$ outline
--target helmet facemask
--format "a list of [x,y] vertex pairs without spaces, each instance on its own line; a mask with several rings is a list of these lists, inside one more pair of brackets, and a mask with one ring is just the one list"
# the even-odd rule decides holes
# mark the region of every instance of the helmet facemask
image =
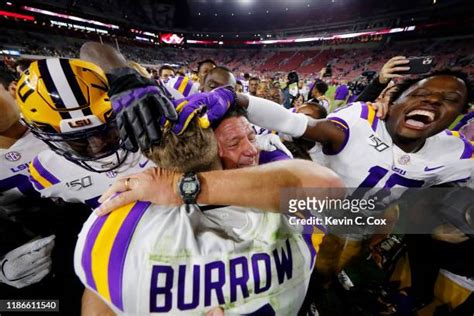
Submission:
[[115,119],[111,119],[107,123],[93,127],[76,131],[61,133],[43,131],[39,126],[32,126],[24,120],[23,121],[31,130],[34,135],[43,141],[57,154],[82,167],[90,171],[97,172],[106,172],[117,168],[123,163],[127,155],[126,151],[121,150],[119,134]]

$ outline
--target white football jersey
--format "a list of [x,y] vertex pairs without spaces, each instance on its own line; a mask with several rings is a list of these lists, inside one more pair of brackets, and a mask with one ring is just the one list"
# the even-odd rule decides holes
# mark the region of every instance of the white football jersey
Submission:
[[[124,162],[117,168],[110,171],[101,173],[89,171],[48,149],[42,152],[34,158],[29,167],[30,177],[35,189],[41,193],[41,196],[51,198],[60,198],[67,202],[74,202],[86,204],[95,209],[98,205],[97,199],[115,182],[117,178],[126,175],[140,172],[150,167],[155,167],[154,163],[150,161],[139,152],[135,153],[129,152]],[[106,163],[116,159],[115,154],[107,158],[101,159],[101,163]]]
[[7,205],[24,196],[40,196],[34,189],[29,179],[28,165],[38,153],[48,148],[46,144],[34,137],[28,129],[25,134],[10,147],[7,149],[0,148],[0,160],[1,164],[0,173],[0,205]]
[[243,93],[245,94],[249,94],[249,81],[242,79],[241,81],[243,88]]
[[79,237],[75,252],[75,271],[85,286],[98,294],[115,312],[122,315],[202,315],[213,307],[221,306],[227,315],[251,314],[256,315],[296,315],[303,302],[318,248],[324,234],[314,227],[310,226],[312,234],[302,234],[303,229],[292,227],[284,215],[236,207],[217,207],[192,205],[177,207],[162,207],[143,202],[136,202],[121,208],[102,218],[92,214],[84,225]]
[[169,79],[165,84],[164,84],[167,90],[176,100],[184,98],[194,94],[198,92],[199,84],[193,82],[190,78],[186,76],[181,76],[179,75]]
[[329,115],[327,119],[332,121],[340,127],[346,134],[346,140],[340,152],[333,152],[323,149],[327,166],[341,176],[347,187],[356,188],[360,187],[369,188],[405,188],[428,187],[450,182],[465,181],[469,178],[474,165],[472,144],[457,133],[447,130],[428,138],[422,148],[414,153],[407,153],[394,144],[385,126],[385,122],[377,118],[373,108],[362,102],[356,102]]

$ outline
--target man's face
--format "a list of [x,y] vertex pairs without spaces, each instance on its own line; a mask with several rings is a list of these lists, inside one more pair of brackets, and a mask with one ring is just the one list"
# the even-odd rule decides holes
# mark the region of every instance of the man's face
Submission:
[[161,73],[161,77],[160,78],[163,82],[167,82],[171,77],[174,77],[174,71],[170,69],[163,69]]
[[10,90],[8,87],[4,87],[3,84],[0,84],[0,133],[5,131],[9,129],[13,124],[19,120],[19,109],[16,102],[14,95],[14,84],[10,85]]
[[208,73],[208,74],[205,79],[203,89],[204,92],[208,92],[218,87],[226,86],[230,86],[234,88],[235,88],[236,82],[235,77],[230,73],[226,71],[218,69],[214,69],[212,72]]
[[387,122],[387,127],[392,137],[396,137],[404,139],[424,139],[436,134],[447,128],[462,111],[467,97],[467,89],[463,81],[453,76],[445,75],[440,75],[427,78],[418,82],[406,90],[390,107],[389,116]]
[[298,87],[300,90],[303,89],[304,85],[304,80],[302,79],[301,78],[298,82]]
[[256,95],[259,82],[257,81],[259,80],[250,80],[249,83],[249,93],[253,95]]
[[[269,91],[267,83],[263,82],[262,82],[258,84],[256,91],[256,96],[263,98],[268,98]],[[250,91],[250,88],[249,89]]]
[[209,72],[211,70],[216,67],[215,66],[215,65],[211,63],[205,63],[200,66],[198,74],[199,80],[200,85],[203,86],[204,84],[204,80],[206,76]]
[[240,84],[236,84],[236,89],[235,89],[237,93],[243,93],[243,86]]
[[258,164],[259,154],[256,143],[256,135],[245,117],[232,117],[222,121],[215,131],[218,144],[218,153],[223,165],[224,169],[233,169],[259,165]]

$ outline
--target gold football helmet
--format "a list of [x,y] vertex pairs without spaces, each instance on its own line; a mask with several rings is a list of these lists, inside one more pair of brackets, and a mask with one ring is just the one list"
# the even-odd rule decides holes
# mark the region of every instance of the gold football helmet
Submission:
[[[56,153],[89,170],[97,172],[103,172],[111,170],[119,166],[125,158],[127,152],[119,151],[120,143],[118,130],[110,101],[107,94],[109,88],[105,74],[97,65],[81,60],[71,59],[52,58],[33,62],[30,66],[22,75],[17,85],[17,102],[22,113],[22,119],[35,135],[46,143]],[[115,154],[116,161],[112,163],[108,161],[102,164],[100,160]]]

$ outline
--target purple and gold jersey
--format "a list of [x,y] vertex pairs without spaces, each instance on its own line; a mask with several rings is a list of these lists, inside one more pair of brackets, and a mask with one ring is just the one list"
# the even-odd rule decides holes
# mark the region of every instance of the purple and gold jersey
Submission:
[[13,202],[17,199],[22,197],[31,195],[38,196],[29,180],[28,165],[38,153],[48,148],[44,143],[36,138],[28,131],[26,131],[25,135],[17,141],[8,149],[0,149],[0,159],[1,163],[0,174],[0,205],[5,206]]
[[[123,163],[117,168],[110,171],[100,173],[87,170],[48,149],[42,152],[33,159],[29,167],[30,179],[35,189],[40,193],[42,197],[51,198],[60,198],[67,202],[72,202],[83,203],[93,208],[98,206],[97,200],[119,177],[130,174],[140,172],[147,168],[156,166],[140,153],[128,153]],[[90,164],[99,168],[101,164],[108,167],[112,164],[116,164],[116,153],[111,156],[94,162],[90,162]]]
[[86,287],[98,294],[116,313],[127,315],[202,315],[212,307],[221,306],[227,315],[296,315],[303,301],[323,234],[315,227],[310,227],[312,234],[301,234],[305,230],[290,226],[288,219],[283,215],[230,206],[218,207],[192,205],[177,207],[162,207],[143,202],[136,202],[115,211],[106,216],[98,217],[94,214],[87,220],[79,236],[75,252],[75,271]]
[[473,152],[473,146],[457,132],[447,130],[428,138],[422,148],[414,153],[407,153],[394,144],[385,126],[385,122],[376,117],[374,109],[365,103],[357,102],[333,112],[327,117],[345,132],[346,138],[343,146],[337,153],[324,149],[326,165],[341,176],[347,187],[382,188],[390,189],[397,188],[428,187],[444,183],[460,181],[467,181],[474,167]]

